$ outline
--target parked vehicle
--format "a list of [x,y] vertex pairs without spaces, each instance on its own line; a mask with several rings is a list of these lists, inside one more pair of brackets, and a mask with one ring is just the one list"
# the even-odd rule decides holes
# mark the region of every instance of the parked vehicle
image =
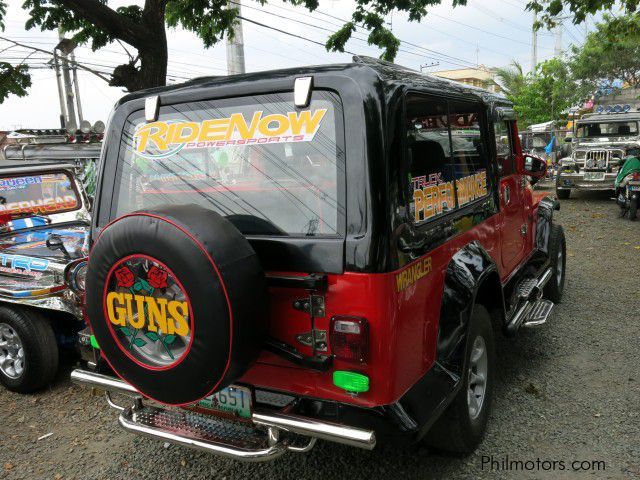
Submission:
[[636,157],[628,157],[619,171],[615,182],[616,194],[616,200],[621,209],[621,217],[628,216],[631,221],[636,220],[637,217],[638,205],[640,201],[640,160]]
[[[268,460],[290,451],[308,451],[318,438],[367,449],[383,442],[428,442],[443,450],[470,452],[481,442],[489,416],[496,373],[494,329],[510,335],[545,322],[562,295],[565,278],[565,242],[562,228],[552,221],[556,200],[531,190],[530,184],[545,174],[544,160],[522,154],[513,109],[504,97],[370,58],[354,57],[354,63],[294,69],[208,79],[127,95],[116,106],[106,138],[92,230],[92,247],[86,281],[86,313],[102,357],[119,378],[100,371],[74,370],[72,381],[107,390],[110,404],[120,409],[119,422],[126,430],[164,441],[244,460]],[[127,400],[110,398],[113,393],[125,394]]]
[[92,203],[95,192],[97,164],[102,145],[102,133],[104,129],[102,122],[96,122],[92,131],[86,128],[84,132],[80,130],[69,133],[62,129],[25,129],[14,132],[10,137],[15,143],[5,145],[0,151],[0,169],[6,160],[17,162],[22,161],[26,163],[34,161],[52,161],[65,162],[73,165],[76,177],[82,184],[84,190]]
[[81,184],[75,175],[75,165],[58,162],[30,161],[26,163],[6,160],[0,164],[0,383],[10,390],[26,394],[48,385],[56,376],[60,348],[75,348],[78,331],[85,326],[81,319],[80,298],[68,287],[67,280],[70,273],[84,265],[78,260],[87,256],[90,218],[87,207],[88,200]]
[[609,191],[613,192],[615,180],[621,164],[626,157],[630,155],[634,156],[640,154],[640,134],[638,128],[638,122],[640,118],[640,112],[624,112],[620,113],[603,113],[586,115],[576,122],[576,131],[573,140],[573,152],[571,157],[562,159],[556,183],[556,192],[559,198],[564,199],[569,198],[572,190]]

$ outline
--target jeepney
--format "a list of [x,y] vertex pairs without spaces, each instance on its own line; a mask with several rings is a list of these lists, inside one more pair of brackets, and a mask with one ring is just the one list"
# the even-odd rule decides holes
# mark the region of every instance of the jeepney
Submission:
[[569,198],[572,190],[606,191],[614,192],[614,184],[619,168],[628,156],[637,156],[640,152],[640,135],[639,130],[640,112],[629,112],[615,113],[599,113],[586,115],[576,122],[573,140],[573,150],[571,156],[561,160],[556,181],[556,188],[557,196],[562,199]]
[[0,164],[0,383],[10,390],[27,394],[48,385],[55,378],[61,349],[76,349],[78,332],[83,328],[80,297],[71,288],[68,280],[71,273],[85,265],[82,261],[88,253],[88,231],[90,223],[89,200],[76,174],[77,165],[53,160],[4,160]]

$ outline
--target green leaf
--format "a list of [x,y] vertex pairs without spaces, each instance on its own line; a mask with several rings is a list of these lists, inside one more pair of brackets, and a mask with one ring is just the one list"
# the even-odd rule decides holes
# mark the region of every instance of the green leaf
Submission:
[[133,332],[127,327],[121,327],[120,330],[124,335],[128,336],[132,336],[133,334]]
[[136,338],[134,341],[134,345],[138,347],[142,347],[146,345],[147,343],[146,341],[141,338]]
[[159,336],[157,333],[148,331],[150,332],[145,332],[145,336],[151,340],[155,342],[158,341],[159,337]]
[[163,342],[165,345],[169,345],[173,343],[175,341],[176,337],[175,335],[168,335],[164,337]]

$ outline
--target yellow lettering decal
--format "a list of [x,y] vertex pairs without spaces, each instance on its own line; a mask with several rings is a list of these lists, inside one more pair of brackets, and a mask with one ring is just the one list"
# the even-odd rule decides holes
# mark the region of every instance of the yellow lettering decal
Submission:
[[230,119],[214,119],[203,121],[198,139],[198,141],[216,141],[228,139],[228,132],[231,124]]
[[126,322],[126,309],[122,307],[115,307],[114,303],[116,302],[121,305],[123,302],[123,293],[111,292],[107,296],[106,300],[107,304],[107,313],[110,321],[115,325],[121,326],[125,326]]
[[306,110],[298,113],[292,112],[288,114],[291,125],[292,135],[299,135],[304,128],[304,133],[315,133],[327,110],[328,109],[318,109],[311,115],[311,110]]
[[[270,114],[263,117],[263,111],[254,112],[250,124],[242,113],[235,113],[226,118],[210,119],[199,122],[185,121],[168,123],[163,121],[159,121],[139,126],[134,134],[135,145],[136,151],[143,154],[148,148],[155,146],[161,153],[167,150],[173,145],[180,147],[181,145],[187,148],[202,147],[203,142],[268,139],[269,142],[308,141],[312,139],[318,129],[327,109],[318,109],[314,111],[289,112],[285,114]],[[245,143],[235,143],[231,145],[244,145]]]
[[134,135],[138,140],[137,143],[137,152],[144,152],[147,148],[149,140],[152,140],[160,150],[166,150],[168,146],[166,141],[166,137],[168,128],[168,124],[164,122],[154,122],[142,126],[137,129]]
[[416,189],[413,194],[413,198],[414,202],[415,210],[414,214],[415,222],[420,222],[422,219],[422,214],[424,210],[424,193],[422,189]]
[[156,299],[152,297],[145,297],[149,319],[148,330],[155,332],[159,330],[163,333],[168,333],[167,328],[167,315],[166,317],[167,300],[163,298]]
[[200,128],[200,124],[193,122],[183,122],[174,125],[176,125],[171,138],[168,142],[170,144],[182,144],[186,143],[191,142],[197,139],[199,134]]
[[244,116],[240,113],[232,114],[230,118],[230,124],[226,139],[231,139],[233,133],[236,129],[241,139],[253,138],[263,113],[261,110],[254,113],[250,126],[247,126]]
[[401,292],[429,274],[432,270],[432,257],[426,257],[407,267],[396,275],[396,284],[397,292]]
[[[258,129],[261,134],[265,136],[274,136],[281,135],[290,129],[290,122],[288,117],[284,115],[280,114],[273,114],[265,117],[261,120]],[[275,122],[278,125],[270,125]]]
[[187,302],[171,301],[168,305],[168,309],[173,321],[169,321],[167,325],[172,324],[170,328],[178,335],[185,336],[189,334],[189,325],[186,320],[186,317],[188,313],[188,307]]

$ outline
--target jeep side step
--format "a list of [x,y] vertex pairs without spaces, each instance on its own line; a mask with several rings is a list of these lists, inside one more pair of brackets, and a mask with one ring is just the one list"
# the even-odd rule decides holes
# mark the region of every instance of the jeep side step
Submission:
[[533,327],[545,324],[554,306],[553,302],[542,297],[544,287],[553,276],[553,272],[552,268],[548,268],[538,279],[534,278],[524,279],[517,288],[517,296],[521,303],[509,322],[506,327],[506,333],[509,335],[515,335],[521,327]]
[[[309,418],[288,412],[286,408],[281,410],[260,408],[255,408],[249,421],[242,421],[200,413],[193,410],[144,405],[140,394],[134,387],[119,379],[96,373],[77,369],[71,372],[71,380],[76,384],[104,389],[110,406],[120,411],[119,424],[128,431],[159,440],[240,460],[255,462],[274,459],[289,451],[305,452],[313,448],[318,438],[370,450],[376,446],[376,440],[374,431]],[[117,405],[110,397],[111,392],[133,397],[133,405],[128,407]]]

